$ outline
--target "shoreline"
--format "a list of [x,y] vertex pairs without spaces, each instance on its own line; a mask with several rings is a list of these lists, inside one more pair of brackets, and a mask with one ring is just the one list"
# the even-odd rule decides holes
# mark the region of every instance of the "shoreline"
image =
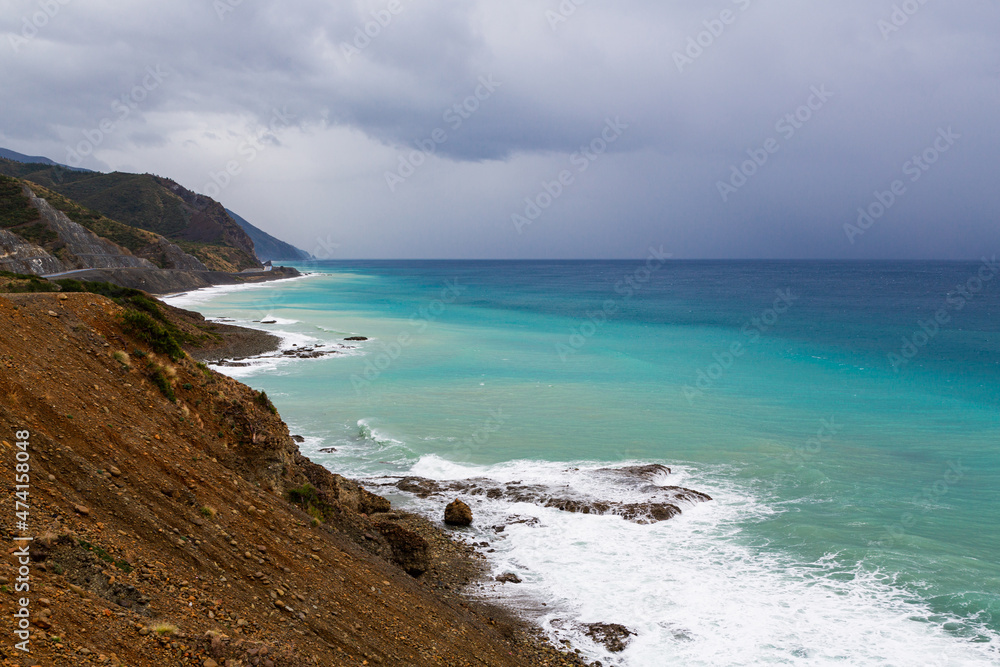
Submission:
[[[542,651],[563,651],[559,637],[548,632],[538,616],[549,610],[541,600],[507,599],[503,596],[483,592],[508,583],[520,583],[520,579],[508,571],[495,575],[488,563],[485,543],[471,543],[437,520],[431,520],[426,512],[394,506],[390,513],[402,524],[429,542],[438,542],[440,551],[449,551],[449,565],[444,571],[438,570],[431,585],[438,593],[459,598],[491,618],[503,618],[505,623],[538,644]],[[572,513],[618,514],[637,523],[657,522],[679,514],[686,501],[699,502],[712,498],[691,490],[672,487],[688,495],[657,502],[650,498],[643,507],[599,500],[583,501],[567,498],[550,499],[549,503],[525,496],[516,498],[518,502],[533,502],[543,507],[554,507]],[[597,622],[577,623],[573,632],[589,637],[591,641],[613,652],[624,650],[635,633],[624,626],[598,618]],[[212,326],[223,327],[233,334],[259,338],[261,345],[256,356],[247,355],[230,363],[211,364],[222,366],[249,366],[242,361],[272,357],[279,350],[282,339],[262,329],[215,321]],[[421,492],[453,498],[472,497],[486,493],[502,493],[499,489],[476,488],[468,485],[469,479],[451,485],[407,476],[406,481],[421,487]],[[631,473],[646,483],[661,483],[655,478],[669,469],[659,464],[639,464],[617,471],[623,474]],[[398,485],[386,486],[365,478],[353,478],[354,482],[374,493],[392,496],[402,491],[403,495],[413,495]],[[564,653],[563,662],[548,663],[558,665],[589,665],[581,656],[568,657]],[[195,355],[201,359],[214,359],[224,348],[213,348],[210,353]],[[593,650],[589,645],[578,643],[574,638],[571,650]],[[593,661],[604,657],[599,653],[590,657]]]
[[[557,645],[532,618],[531,609],[521,609],[498,598],[485,598],[474,593],[474,586],[484,587],[498,583],[491,575],[484,555],[473,546],[455,536],[454,529],[435,523],[420,513],[392,506],[389,514],[394,520],[436,547],[438,558],[445,565],[423,575],[421,583],[446,600],[456,598],[494,623],[506,628],[502,633],[512,639],[518,636],[518,643],[542,664],[557,667],[588,667],[592,664],[579,655]],[[210,320],[198,311],[183,309],[165,302],[172,308],[202,320],[226,340],[226,345],[191,351],[192,357],[213,366],[241,365],[256,358],[267,358],[282,350],[283,338],[271,332],[246,326]],[[350,478],[353,483],[365,488],[365,481]],[[221,363],[220,354],[228,361],[237,363]],[[303,459],[309,460],[295,444]],[[311,273],[293,278],[306,278]],[[184,292],[172,296],[181,296],[188,293]]]
[[[265,394],[168,351],[153,349],[122,325],[127,307],[92,293],[5,294],[0,299],[0,338],[8,352],[2,363],[16,372],[0,375],[0,390],[17,399],[0,404],[0,423],[30,439],[33,487],[32,551],[32,651],[39,663],[79,667],[103,664],[154,667],[164,664],[257,664],[252,657],[268,656],[259,664],[480,665],[514,667],[553,665],[580,667],[588,663],[551,645],[528,623],[500,605],[486,605],[463,590],[474,577],[483,577],[482,560],[435,521],[392,508],[387,500],[305,458]],[[197,330],[190,321],[177,320],[179,331]],[[163,305],[163,316],[172,321],[176,311]],[[16,534],[8,516],[3,530]],[[91,405],[96,391],[103,407]]]

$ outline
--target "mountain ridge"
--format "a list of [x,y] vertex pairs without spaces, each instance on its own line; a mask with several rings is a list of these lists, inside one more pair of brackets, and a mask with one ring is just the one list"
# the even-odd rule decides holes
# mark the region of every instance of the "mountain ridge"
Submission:
[[[121,172],[104,173],[70,167],[41,156],[28,156],[0,147],[0,174],[23,179],[66,198],[75,206],[103,215],[107,221],[158,234],[211,270],[232,272],[262,268],[262,261],[309,260],[311,255],[261,230],[210,197],[188,190],[172,179],[156,175]],[[120,236],[126,236],[119,227],[113,231]],[[168,255],[181,256],[171,251]]]
[[254,247],[257,258],[263,262],[270,261],[307,261],[314,258],[311,254],[288,243],[274,237],[253,225],[230,209],[226,208],[227,214],[239,225],[243,228],[254,242]]

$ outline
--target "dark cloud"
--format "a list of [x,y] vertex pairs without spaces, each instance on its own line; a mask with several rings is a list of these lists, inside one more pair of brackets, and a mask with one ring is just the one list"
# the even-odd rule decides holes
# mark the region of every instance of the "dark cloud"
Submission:
[[[644,244],[670,238],[677,256],[765,256],[784,257],[967,256],[998,245],[1000,202],[991,181],[1000,147],[1000,7],[995,3],[963,4],[847,0],[837,3],[746,0],[703,2],[512,0],[502,3],[449,0],[251,2],[187,0],[168,3],[12,0],[0,19],[0,144],[62,160],[87,137],[101,137],[85,166],[165,171],[197,190],[229,159],[245,160],[245,173],[219,197],[257,223],[306,247],[333,234],[344,256],[631,256],[643,253]],[[573,156],[599,138],[608,118],[629,127],[520,235],[510,219],[565,169],[573,170]],[[905,180],[906,192],[852,244],[843,228],[896,180]],[[904,164],[932,146],[938,131],[949,128],[962,137],[915,181],[904,173]],[[432,140],[434,150],[395,191],[385,183],[412,151]],[[772,140],[779,148],[737,188],[731,175]],[[282,198],[293,181],[303,195],[284,207],[269,205],[266,197]],[[817,108],[802,112],[818,87],[833,93]],[[723,202],[719,181],[736,188]],[[115,122],[112,132],[99,132],[106,118]]]

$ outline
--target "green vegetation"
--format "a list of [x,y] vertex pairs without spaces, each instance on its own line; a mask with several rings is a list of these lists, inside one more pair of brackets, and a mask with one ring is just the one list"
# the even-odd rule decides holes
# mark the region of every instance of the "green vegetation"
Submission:
[[[45,199],[56,209],[64,213],[68,218],[95,233],[134,253],[138,253],[142,250],[158,241],[158,237],[154,234],[130,226],[109,218],[66,197],[53,190],[34,183],[28,183],[36,195]],[[163,268],[162,262],[159,266]]]
[[113,357],[122,365],[125,370],[131,370],[131,360],[127,352],[121,351],[114,351]]
[[277,410],[267,395],[265,391],[260,391],[256,397],[257,402],[261,405],[267,409],[273,414],[277,414]]
[[175,239],[174,242],[185,252],[194,256],[211,269],[232,272],[236,272],[251,268],[259,268],[259,262],[244,251],[221,243],[199,243]]
[[153,365],[153,369],[150,375],[150,379],[159,390],[172,402],[176,402],[176,396],[172,386],[169,380],[164,373],[163,368],[157,365]]
[[106,550],[85,540],[77,538],[78,544],[96,555],[102,560],[113,565],[125,573],[132,573],[133,567],[126,560],[120,559],[116,559],[109,554]]
[[0,175],[0,228],[8,228],[32,222],[40,219],[39,211],[30,205],[30,199],[23,194],[21,182],[16,179]]
[[[158,302],[140,290],[120,286],[105,282],[83,281],[72,279],[62,279],[55,281],[56,288],[68,293],[86,292],[107,297],[126,308],[123,318],[126,330],[138,339],[146,343],[156,352],[169,355],[172,360],[177,361],[185,356],[180,343],[191,343],[209,336],[205,334],[199,338],[182,331],[166,317]],[[132,355],[141,359],[146,355],[137,348]]]
[[307,482],[301,487],[289,489],[287,492],[288,500],[294,504],[298,505],[308,514],[312,517],[312,525],[317,525],[324,520],[332,508],[320,497],[319,493],[312,485]]
[[6,283],[0,282],[0,293],[25,293],[48,292],[55,292],[59,291],[59,287],[55,284],[49,281],[30,274],[21,274],[5,271],[0,271],[0,280],[6,279]]
[[154,633],[160,636],[170,636],[178,632],[178,628],[172,624],[166,623],[158,623],[150,627],[150,630]]
[[123,321],[126,331],[134,337],[150,346],[155,352],[168,355],[171,360],[176,361],[184,357],[185,353],[170,330],[147,313],[142,311],[129,309],[125,311],[122,316]]
[[21,227],[16,229],[15,233],[23,239],[39,246],[44,246],[59,242],[59,235],[46,224],[42,222],[36,222],[25,227]]
[[[160,253],[147,254],[146,250],[163,235],[214,270],[234,272],[249,268],[259,268],[260,264],[253,254],[253,242],[240,225],[233,221],[218,202],[187,190],[170,180],[149,174],[79,172],[42,164],[25,164],[0,159],[0,173],[7,183],[17,185],[11,192],[11,196],[21,194],[16,178],[24,179],[35,193],[82,226],[132,252],[146,257],[163,268],[167,259]],[[37,211],[24,220],[26,198],[10,200],[14,210],[10,225],[21,224],[37,219]],[[0,226],[6,226],[3,208],[0,204]],[[0,202],[6,201],[0,192]]]
[[318,501],[318,492],[312,485],[307,482],[302,487],[293,488],[288,490],[288,498],[290,502],[305,507]]

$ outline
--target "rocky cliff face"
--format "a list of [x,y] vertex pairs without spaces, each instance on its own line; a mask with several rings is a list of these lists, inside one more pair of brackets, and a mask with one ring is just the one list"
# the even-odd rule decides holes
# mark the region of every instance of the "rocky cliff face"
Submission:
[[146,259],[136,257],[123,248],[97,235],[69,219],[65,214],[51,206],[47,201],[36,196],[31,189],[25,186],[24,194],[29,197],[32,206],[38,210],[42,219],[57,236],[63,246],[61,253],[64,265],[78,269],[157,268],[153,263]]
[[138,251],[137,255],[152,262],[161,268],[188,271],[209,271],[208,267],[196,258],[182,250],[176,245],[161,237],[157,242]]
[[51,255],[42,248],[25,240],[13,233],[0,229],[0,270],[24,274],[42,275],[60,272],[66,270],[65,266],[56,258]]
[[[31,664],[70,666],[252,665],[277,667],[309,665],[468,665],[506,667],[581,664],[530,642],[498,609],[480,608],[456,593],[464,582],[455,573],[477,569],[466,552],[434,528],[390,507],[389,502],[303,458],[268,397],[175,353],[156,352],[125,325],[122,304],[91,293],[0,295],[0,456],[12,462],[22,440],[30,456],[31,512],[27,530],[17,528],[13,512],[0,513],[3,535],[31,535]],[[206,333],[199,323],[177,320],[173,310],[161,305],[160,313],[191,337]],[[8,643],[0,648],[0,658],[27,665]],[[15,506],[12,477],[4,487],[3,503]]]
[[[0,159],[0,174],[23,179],[54,192],[71,201],[83,216],[89,217],[92,212],[103,215],[105,220],[92,220],[97,226],[108,227],[108,221],[165,237],[212,269],[233,272],[262,266],[254,254],[254,243],[247,234],[226,212],[222,205],[211,198],[191,192],[174,181],[149,174],[70,172],[46,165],[18,163]],[[138,256],[144,256],[139,251],[146,245],[123,240],[124,233],[108,234],[68,211],[72,219],[127,248]],[[56,208],[66,209],[52,201]]]

